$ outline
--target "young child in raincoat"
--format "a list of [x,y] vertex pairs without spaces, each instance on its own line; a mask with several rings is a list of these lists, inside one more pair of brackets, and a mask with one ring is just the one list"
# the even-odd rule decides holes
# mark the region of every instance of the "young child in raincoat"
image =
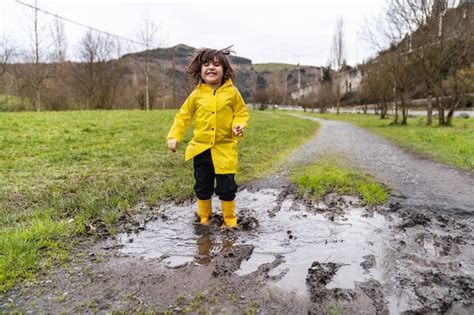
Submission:
[[238,138],[243,136],[249,117],[246,105],[242,97],[232,81],[235,77],[235,73],[227,57],[230,53],[229,47],[221,50],[205,48],[197,50],[187,70],[188,75],[194,78],[197,85],[181,107],[167,136],[168,148],[175,153],[177,146],[182,139],[187,128],[191,125],[194,117],[194,130],[193,137],[186,147],[185,160],[193,158],[195,183],[194,190],[197,197],[198,215],[201,224],[208,224],[212,211],[211,198],[214,192],[219,196],[225,227],[237,227],[237,218],[234,213],[235,207],[235,195],[237,191],[237,186],[234,178],[237,171],[238,156],[237,147]]

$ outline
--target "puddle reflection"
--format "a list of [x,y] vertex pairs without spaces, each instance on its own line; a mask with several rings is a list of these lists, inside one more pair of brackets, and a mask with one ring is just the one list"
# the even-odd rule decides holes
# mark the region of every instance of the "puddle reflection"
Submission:
[[205,266],[209,265],[211,261],[213,256],[215,256],[217,252],[221,252],[230,249],[234,245],[234,241],[229,239],[223,239],[221,243],[217,242],[212,239],[211,235],[207,234],[198,238],[196,242],[197,254],[195,258],[195,262],[201,265],[205,265]]
[[[290,195],[286,194],[281,198],[282,191],[277,189],[261,189],[257,191],[242,190],[238,195],[240,208],[237,215],[242,219],[253,219],[258,224],[253,224],[251,228],[245,228],[242,222],[242,229],[233,232],[222,230],[215,221],[208,226],[193,225],[196,210],[193,205],[168,205],[163,211],[163,217],[147,225],[145,230],[133,236],[133,242],[129,240],[130,236],[122,236],[123,252],[140,256],[161,258],[167,267],[178,267],[191,263],[208,266],[219,253],[229,249],[236,244],[246,244],[254,247],[252,255],[242,263],[235,273],[241,276],[254,272],[261,264],[273,262],[275,255],[283,255],[284,261],[278,268],[285,270],[285,276],[273,282],[275,286],[303,294],[307,293],[306,278],[308,269],[314,261],[324,262],[328,261],[344,265],[328,286],[340,288],[353,288],[356,281],[361,282],[371,279],[381,280],[386,259],[385,254],[387,224],[383,215],[368,212],[363,208],[356,208],[351,200],[344,202],[347,207],[335,212],[329,209],[322,211],[308,210],[304,203]],[[362,268],[365,256],[374,257],[374,264],[369,268]]]

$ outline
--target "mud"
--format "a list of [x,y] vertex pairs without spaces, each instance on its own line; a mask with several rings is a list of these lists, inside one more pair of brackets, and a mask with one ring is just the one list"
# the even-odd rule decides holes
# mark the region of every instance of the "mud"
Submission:
[[[474,207],[472,197],[465,194],[472,189],[473,177],[403,153],[376,137],[346,124],[332,122],[323,126],[320,135],[301,148],[289,159],[289,163],[307,162],[323,154],[337,152],[350,156],[355,165],[370,170],[392,188],[393,195],[386,207],[364,208],[356,197],[330,194],[317,204],[296,196],[295,189],[286,179],[287,171],[247,184],[238,192],[237,205],[240,229],[223,229],[218,200],[213,200],[214,213],[209,227],[196,224],[194,200],[179,204],[168,202],[154,207],[141,202],[133,212],[141,215],[121,217],[122,232],[112,239],[101,239],[99,243],[87,238],[66,267],[57,267],[38,277],[38,281],[15,288],[0,300],[0,312],[53,313],[182,313],[343,314],[419,314],[423,313],[474,314],[474,219],[471,214]],[[86,229],[94,236],[107,235],[106,226],[101,222],[94,222]]]
[[153,312],[190,313],[238,313],[242,312],[320,314],[331,312],[383,314],[445,312],[452,310],[468,314],[472,309],[474,283],[472,275],[474,263],[472,230],[469,222],[460,223],[447,217],[430,218],[419,215],[396,213],[389,207],[370,208],[362,207],[356,197],[330,195],[317,204],[297,197],[294,187],[277,175],[249,185],[240,191],[237,198],[240,229],[223,229],[218,200],[213,198],[214,213],[209,227],[196,224],[195,206],[192,201],[177,205],[173,204],[162,205],[145,216],[125,219],[127,228],[113,239],[107,239],[85,248],[68,269],[55,269],[38,284],[33,284],[14,290],[0,306],[3,311],[13,310],[27,312],[88,312],[105,313],[117,310],[128,312],[149,311]]

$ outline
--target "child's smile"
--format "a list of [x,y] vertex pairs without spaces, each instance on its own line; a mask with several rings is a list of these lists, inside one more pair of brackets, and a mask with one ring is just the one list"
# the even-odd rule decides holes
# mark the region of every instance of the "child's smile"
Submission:
[[218,88],[222,83],[223,73],[223,67],[219,62],[217,58],[215,57],[213,61],[214,62],[207,62],[202,64],[201,69],[201,76],[204,82],[209,85],[214,89]]

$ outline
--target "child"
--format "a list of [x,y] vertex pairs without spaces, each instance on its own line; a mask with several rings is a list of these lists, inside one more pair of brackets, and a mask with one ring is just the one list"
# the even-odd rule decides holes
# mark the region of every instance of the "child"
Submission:
[[[198,215],[201,224],[208,224],[211,216],[211,198],[214,191],[220,198],[225,227],[237,227],[237,218],[234,213],[237,188],[234,177],[237,172],[237,162],[238,158],[237,145],[237,137],[242,137],[249,117],[245,102],[232,82],[236,74],[227,57],[230,53],[229,47],[221,50],[217,50],[206,48],[198,49],[194,55],[191,63],[187,69],[188,75],[194,78],[197,85],[181,107],[167,136],[168,148],[175,153],[177,146],[182,139],[186,129],[191,124],[194,116],[194,130],[193,137],[186,147],[185,160],[193,158],[195,183],[194,190],[198,200]],[[217,183],[214,189],[214,179]]]

